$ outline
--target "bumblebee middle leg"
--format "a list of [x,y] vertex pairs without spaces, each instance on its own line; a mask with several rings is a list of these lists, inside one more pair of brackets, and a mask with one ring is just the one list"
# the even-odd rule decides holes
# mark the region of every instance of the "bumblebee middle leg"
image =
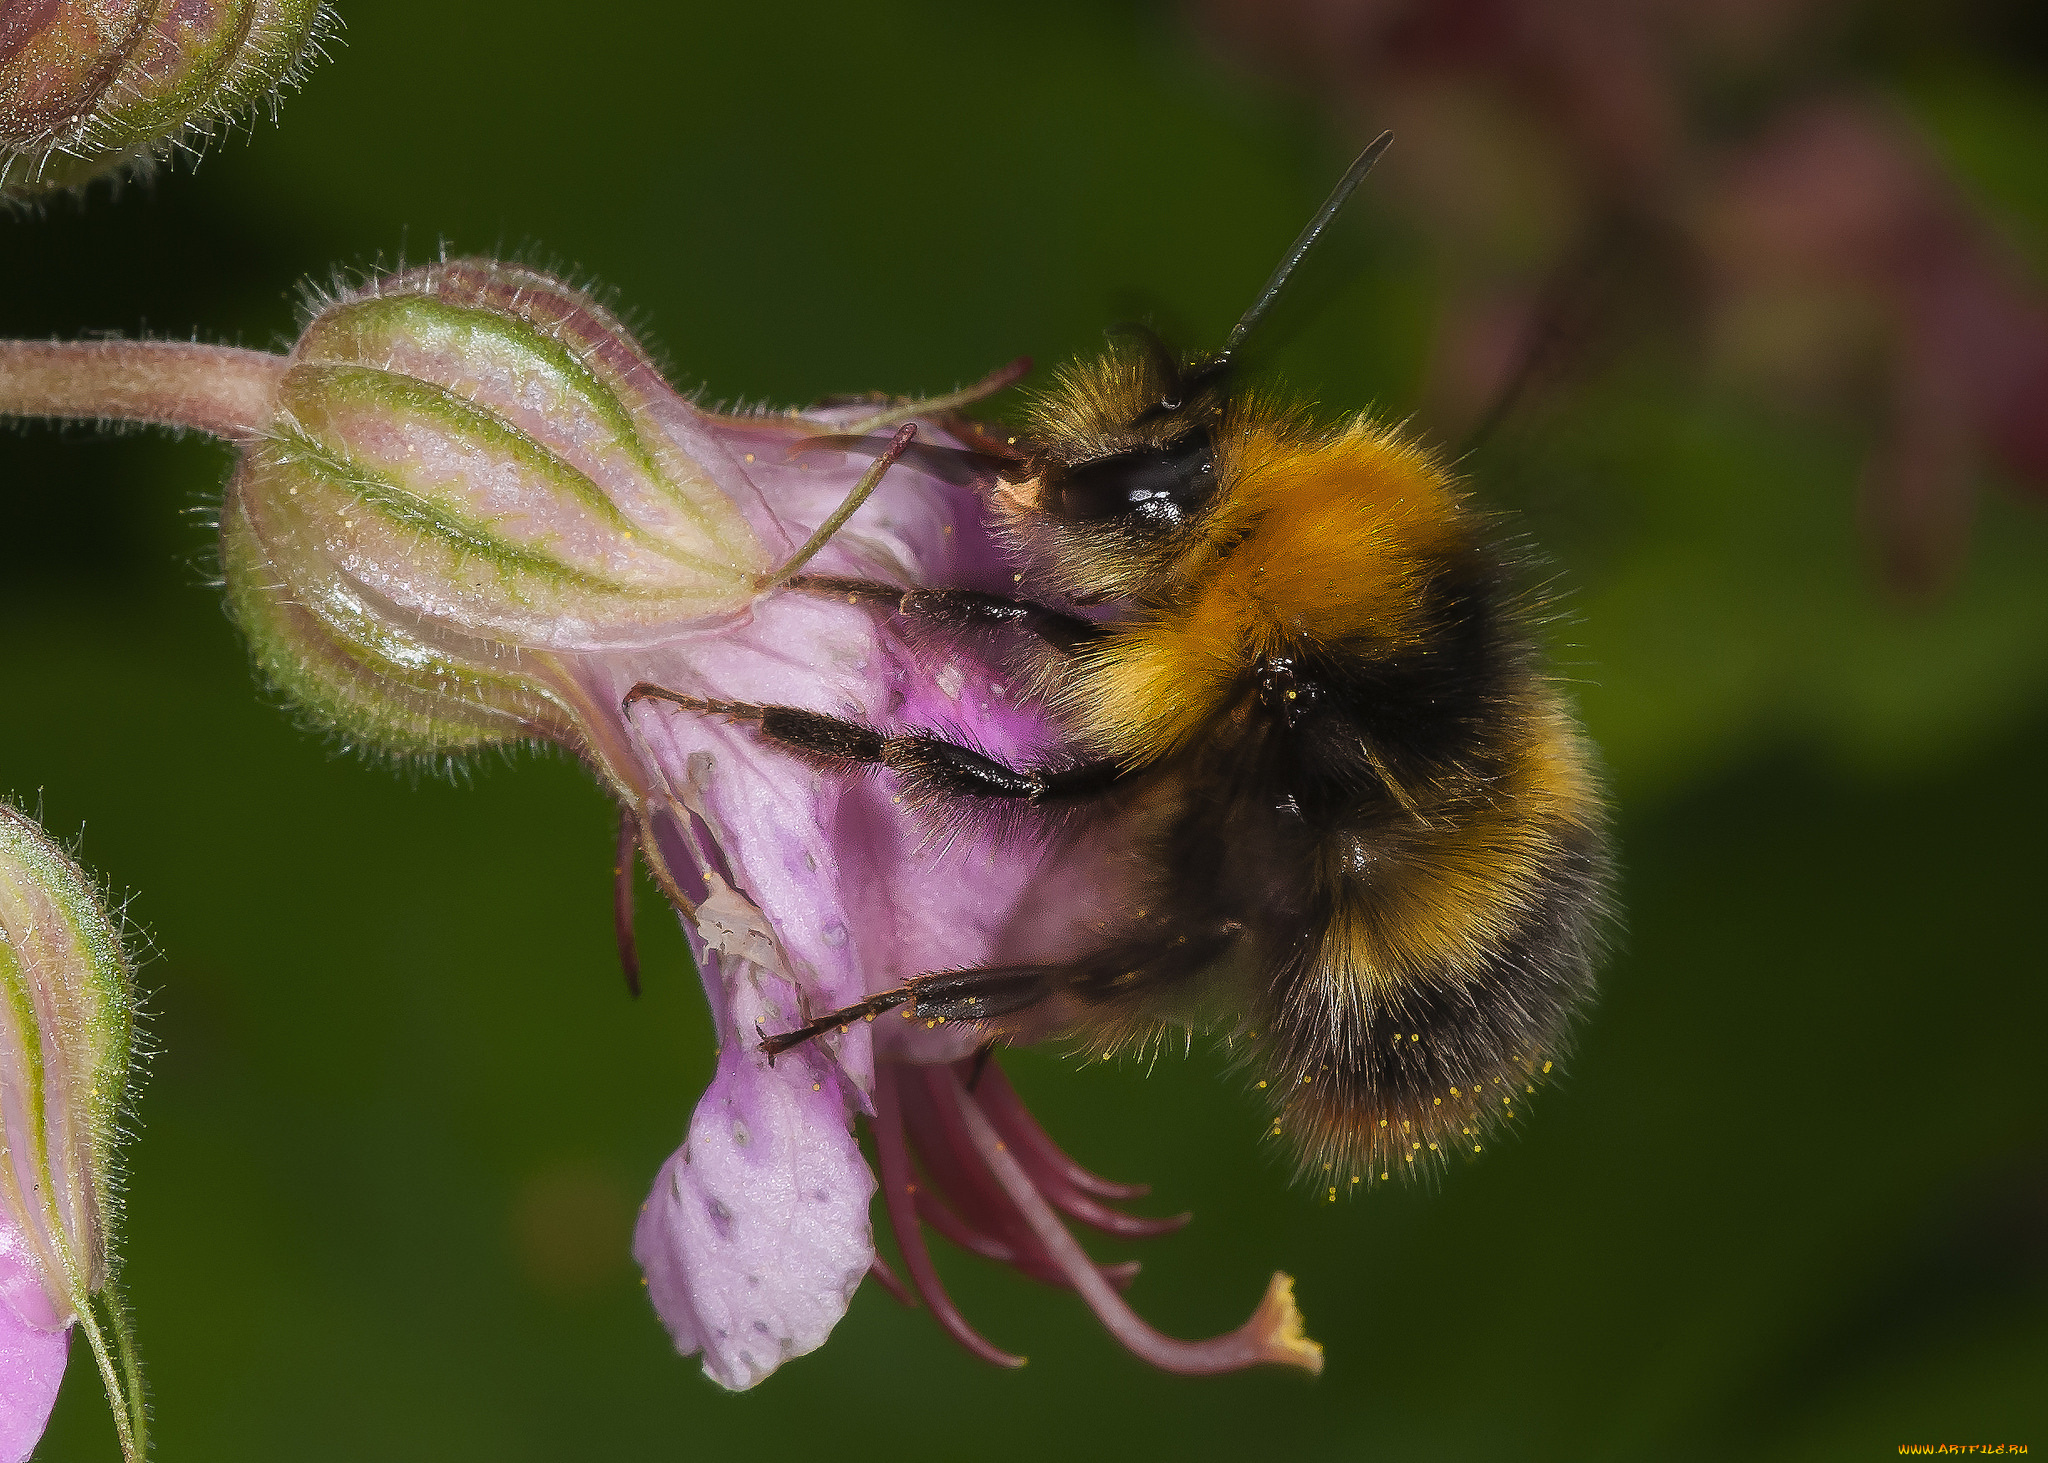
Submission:
[[954,630],[1014,627],[1032,632],[1053,649],[1065,654],[1105,636],[1105,626],[1031,601],[966,589],[902,589],[884,582],[840,577],[800,575],[789,580],[780,587],[825,597],[838,597],[892,608],[906,619]]
[[1066,767],[1015,768],[968,747],[925,732],[887,736],[852,721],[797,707],[766,705],[691,697],[642,681],[628,692],[622,706],[628,713],[639,700],[658,700],[700,713],[723,716],[757,726],[764,737],[791,752],[830,767],[881,766],[896,773],[915,802],[936,803],[951,798],[994,798],[1040,805],[1067,802],[1105,792],[1126,774],[1119,764],[1108,759]]

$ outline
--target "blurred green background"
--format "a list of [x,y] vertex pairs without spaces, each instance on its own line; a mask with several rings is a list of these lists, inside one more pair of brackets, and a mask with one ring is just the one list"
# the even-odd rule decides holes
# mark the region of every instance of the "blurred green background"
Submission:
[[[644,997],[625,996],[609,934],[612,811],[563,757],[484,758],[453,783],[338,757],[259,690],[210,582],[209,514],[229,457],[213,443],[39,428],[0,436],[0,778],[121,893],[153,953],[143,969],[153,1046],[129,1163],[126,1270],[167,1460],[689,1458],[771,1451],[896,1458],[1865,1459],[1914,1441],[2048,1443],[2048,987],[2041,950],[2048,743],[2048,514],[1989,491],[1967,563],[1933,603],[1901,605],[1881,585],[1853,521],[1865,423],[1788,409],[1640,345],[1466,459],[1482,492],[1519,506],[1570,590],[1560,641],[1616,787],[1629,932],[1569,1071],[1515,1138],[1440,1183],[1327,1206],[1298,1189],[1213,1052],[1145,1072],[1020,1053],[1007,1064],[1048,1127],[1084,1160],[1198,1216],[1184,1234],[1147,1245],[1134,1301],[1158,1326],[1192,1336],[1236,1324],[1274,1267],[1291,1270],[1328,1371],[1191,1381],[1152,1374],[1116,1349],[1077,1301],[941,1248],[940,1265],[968,1317],[1031,1366],[999,1375],[870,1285],[828,1345],[744,1396],[722,1394],[670,1350],[626,1253],[633,1212],[711,1070],[711,1033],[678,933],[643,890]],[[1121,5],[583,6],[346,0],[344,43],[281,115],[151,186],[0,223],[0,334],[153,333],[270,346],[290,339],[299,281],[449,250],[519,252],[602,280],[687,383],[716,398],[799,402],[842,389],[943,390],[1023,351],[1046,363],[1093,348],[1136,299],[1199,343],[1217,339],[1358,143],[1310,100],[1219,61],[1173,12]],[[1848,60],[1906,112],[2037,272],[2048,265],[2048,58],[1970,12],[1934,31],[1878,26]],[[1444,281],[1428,242],[1379,194],[1346,222],[1364,274],[1285,354],[1287,377],[1333,407],[1416,411]],[[114,1457],[105,1401],[80,1350],[40,1457]]]

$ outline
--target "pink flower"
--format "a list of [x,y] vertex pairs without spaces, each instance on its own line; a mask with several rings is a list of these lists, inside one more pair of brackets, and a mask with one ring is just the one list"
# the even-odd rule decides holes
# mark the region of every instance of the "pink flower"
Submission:
[[[1215,1372],[1268,1361],[1318,1367],[1321,1353],[1302,1337],[1284,1276],[1245,1328],[1210,1343],[1173,1342],[1148,1329],[1119,1297],[1133,1270],[1095,1267],[1065,1227],[1062,1216],[1126,1238],[1163,1233],[1185,1221],[1136,1219],[1104,1202],[1143,1194],[1083,1172],[1035,1125],[994,1062],[977,1063],[978,1035],[885,1016],[768,1060],[757,1049],[761,1034],[855,1002],[914,973],[1002,962],[1084,912],[1089,849],[987,835],[940,836],[904,807],[893,781],[826,776],[759,744],[752,729],[647,699],[631,711],[665,808],[656,821],[661,856],[697,907],[690,931],[721,1038],[718,1072],[643,1213],[634,1243],[654,1301],[683,1352],[702,1351],[708,1376],[741,1388],[822,1342],[874,1260],[865,1215],[874,1184],[847,1127],[856,1112],[873,1117],[886,1209],[916,1290],[951,1334],[988,1361],[1017,1364],[974,1332],[948,1301],[924,1248],[923,1223],[966,1249],[1079,1293],[1136,1354],[1174,1371]],[[908,637],[900,624],[866,606],[785,593],[754,604],[750,623],[613,662],[620,694],[640,679],[702,699],[854,712],[878,730],[941,726],[1000,759],[1027,761],[1050,746],[1050,724],[995,662],[957,644]],[[992,549],[975,495],[902,463],[811,567],[821,574],[1004,591],[1015,573]],[[835,453],[788,456],[795,437],[785,422],[720,422],[716,433],[791,528],[779,551],[834,508],[869,459]]]
[[[823,1342],[876,1262],[868,1216],[875,1185],[852,1132],[857,1115],[873,1121],[887,1209],[915,1289],[950,1332],[991,1361],[1015,1361],[980,1339],[947,1301],[926,1253],[922,1226],[1037,1278],[1073,1287],[1119,1339],[1158,1366],[1203,1373],[1269,1362],[1320,1369],[1282,1275],[1240,1330],[1206,1343],[1175,1342],[1148,1329],[1120,1298],[1131,1270],[1094,1266],[1065,1226],[1068,1218],[1124,1237],[1160,1233],[1181,1221],[1135,1219],[1107,1203],[1140,1193],[1081,1172],[1032,1122],[971,1029],[887,1018],[825,1035],[770,1061],[760,1041],[922,973],[1029,955],[1091,917],[1110,830],[1077,826],[1059,841],[929,825],[910,813],[891,778],[830,776],[774,748],[719,706],[793,706],[892,727],[941,727],[1000,757],[1049,750],[1052,723],[995,650],[910,632],[887,607],[783,587],[780,572],[865,479],[905,413],[859,405],[803,414],[717,417],[678,397],[614,318],[588,297],[529,269],[456,260],[372,282],[321,307],[288,358],[169,345],[0,346],[0,412],[107,415],[201,426],[247,444],[222,511],[227,595],[270,679],[347,741],[397,754],[440,756],[503,740],[546,739],[576,750],[625,809],[627,829],[684,917],[719,1037],[718,1069],[644,1210],[634,1243],[656,1308],[678,1344],[723,1385],[742,1389]],[[804,567],[808,574],[996,591],[1015,583],[955,465],[973,427],[935,412],[918,417],[915,446]],[[698,704],[632,697],[643,683]]]

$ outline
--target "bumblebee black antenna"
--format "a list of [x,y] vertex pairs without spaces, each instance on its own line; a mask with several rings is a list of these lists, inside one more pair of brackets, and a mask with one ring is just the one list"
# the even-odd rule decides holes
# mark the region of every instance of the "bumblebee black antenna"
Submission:
[[1141,421],[1178,410],[1191,395],[1214,383],[1231,369],[1241,346],[1267,317],[1296,270],[1392,142],[1391,130],[1382,132],[1357,157],[1320,208],[1287,251],[1252,304],[1233,327],[1222,350],[1169,379],[1168,395],[1140,416]]
[[1233,328],[1220,355],[1225,359],[1230,358],[1269,312],[1293,273],[1393,140],[1392,131],[1385,131],[1365,148],[1336,186],[1322,207],[1302,232],[1267,281],[1258,297]]

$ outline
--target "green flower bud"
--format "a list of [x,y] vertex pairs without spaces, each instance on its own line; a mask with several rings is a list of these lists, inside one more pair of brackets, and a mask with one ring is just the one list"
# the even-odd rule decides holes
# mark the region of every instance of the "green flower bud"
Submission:
[[21,196],[79,185],[122,165],[147,164],[180,145],[191,145],[296,79],[316,49],[325,16],[319,0],[47,0],[0,9],[0,196]]
[[[130,969],[120,937],[89,879],[30,819],[0,803],[0,1297],[0,1351],[12,1359],[52,1337],[61,1374],[61,1336],[66,1326],[81,1324],[99,1358],[128,1456],[141,1456],[143,1423],[140,1392],[120,1307],[111,1290],[110,1230],[115,1202],[115,1152],[131,1057],[134,996]],[[12,1366],[1,1380],[11,1422],[24,1406],[15,1388],[35,1381]]]
[[693,408],[674,393],[615,318],[589,298],[533,270],[485,261],[455,261],[384,279],[326,305],[302,334],[278,386],[273,424],[244,454],[223,506],[223,560],[230,602],[265,672],[293,699],[357,744],[397,754],[439,753],[534,736],[578,746],[604,766],[618,716],[585,693],[576,670],[580,656],[652,644],[740,609],[752,597],[769,556],[741,505],[751,486]]

